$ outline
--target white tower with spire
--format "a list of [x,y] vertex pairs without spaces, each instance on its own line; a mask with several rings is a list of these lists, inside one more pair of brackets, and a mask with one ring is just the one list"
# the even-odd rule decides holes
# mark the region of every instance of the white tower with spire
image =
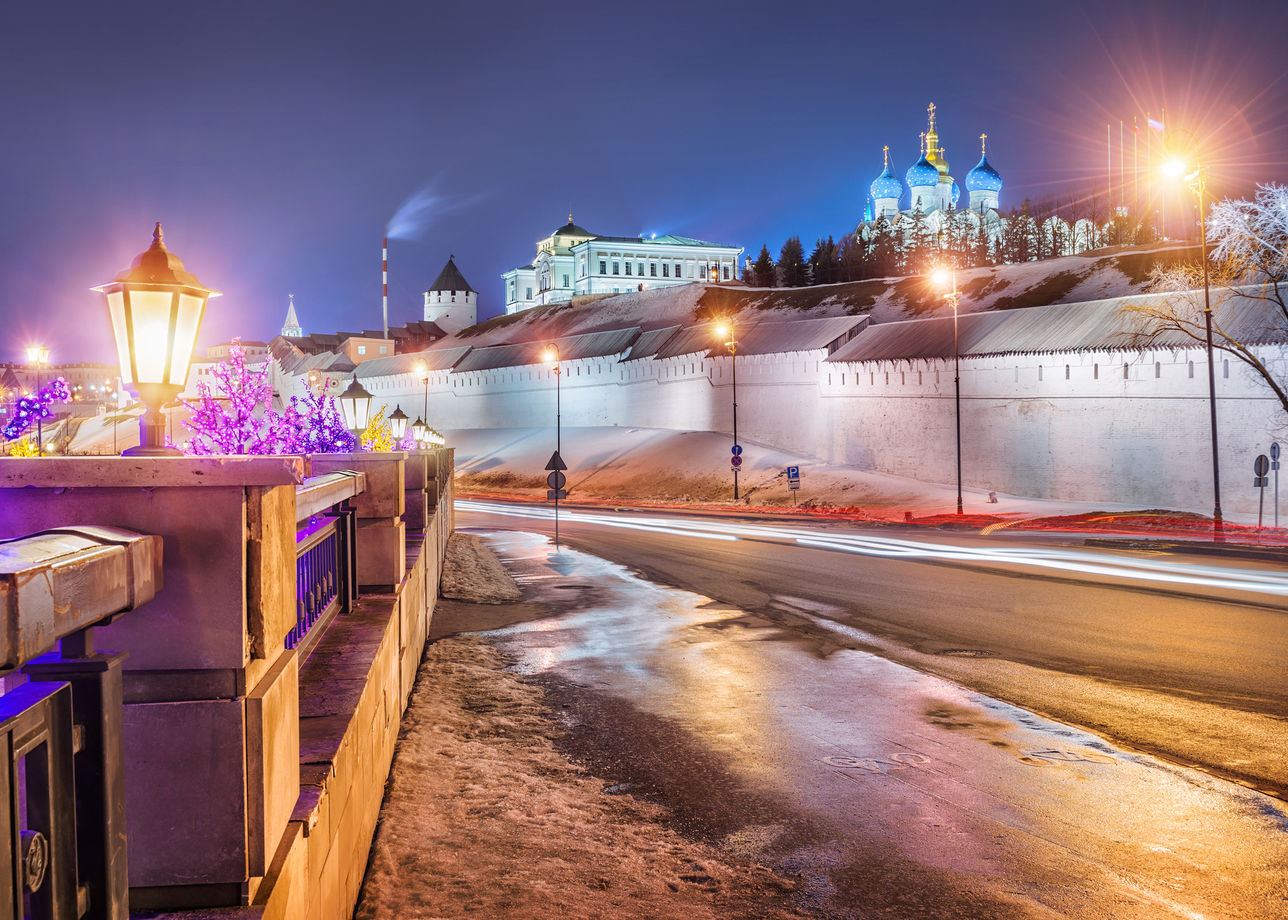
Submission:
[[295,310],[292,293],[288,295],[289,299],[288,311],[281,332],[282,337],[303,337],[304,333],[298,321]]

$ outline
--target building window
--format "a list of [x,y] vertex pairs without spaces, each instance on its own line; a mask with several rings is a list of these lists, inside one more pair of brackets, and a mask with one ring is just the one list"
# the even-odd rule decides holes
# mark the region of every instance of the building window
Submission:
[[379,354],[383,355],[387,354],[387,346],[379,346]]
[[675,277],[679,278],[682,277],[682,267],[680,263],[675,263]]
[[612,275],[620,275],[620,263],[615,260],[612,264]]
[[527,287],[526,291],[525,300],[531,300],[533,295],[531,287]]
[[1093,379],[1098,379],[1098,363],[1093,364]]
[[1156,379],[1161,377],[1161,362],[1155,361],[1155,375]]
[[1194,362],[1190,361],[1188,364],[1188,377],[1193,379],[1194,375]]
[[1043,379],[1043,366],[1039,365],[1037,369],[1038,373],[1037,378],[1040,383]]
[[650,263],[649,268],[649,273],[651,277],[656,277],[657,273],[657,263]]
[[1129,377],[1129,364],[1124,363],[1123,368],[1123,379],[1128,381]]
[[562,274],[562,286],[565,288],[569,287],[569,274]]
[[629,261],[625,263],[625,274],[628,276],[632,275],[632,265]]
[[364,345],[357,346],[357,351],[359,355],[365,355],[366,351],[366,346]]
[[1229,360],[1224,358],[1223,363],[1223,377],[1228,379],[1229,375]]
[[1066,365],[1065,370],[1065,379],[1069,381],[1071,373],[1070,365]]
[[599,274],[603,275],[607,274],[606,267],[606,262],[602,260],[599,263]]
[[663,277],[669,277],[669,267],[670,269],[669,263],[665,263],[662,265],[663,271]]
[[723,268],[723,280],[730,280],[730,268],[727,264]]

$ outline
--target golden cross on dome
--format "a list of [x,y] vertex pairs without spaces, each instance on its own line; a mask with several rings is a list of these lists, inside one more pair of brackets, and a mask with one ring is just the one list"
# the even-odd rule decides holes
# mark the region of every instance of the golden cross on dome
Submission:
[[929,124],[930,131],[934,132],[934,120],[936,107],[932,101],[928,106]]
[[888,156],[889,150],[889,146],[885,145],[883,148],[884,160],[884,165],[887,169],[889,165],[889,160]]
[[981,152],[982,156],[986,156],[986,140],[988,135],[985,133],[981,133],[980,137],[981,143]]

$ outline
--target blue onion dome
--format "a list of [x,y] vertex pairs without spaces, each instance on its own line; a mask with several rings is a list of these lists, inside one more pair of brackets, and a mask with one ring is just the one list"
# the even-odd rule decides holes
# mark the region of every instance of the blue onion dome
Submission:
[[873,200],[890,199],[897,199],[901,197],[903,190],[903,185],[893,173],[888,162],[882,174],[873,181],[870,186],[870,193]]
[[979,163],[968,172],[965,181],[966,188],[970,191],[983,191],[1000,192],[1003,186],[1003,179],[987,160],[986,155],[982,155]]
[[951,203],[955,208],[960,198],[961,190],[957,182],[953,179],[951,187]]
[[924,155],[912,166],[908,170],[905,176],[906,183],[911,188],[934,186],[938,181],[940,175],[938,169]]

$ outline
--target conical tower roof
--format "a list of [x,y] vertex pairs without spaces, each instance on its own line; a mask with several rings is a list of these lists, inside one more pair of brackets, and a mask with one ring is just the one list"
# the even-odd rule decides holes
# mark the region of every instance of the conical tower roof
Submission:
[[298,321],[294,307],[293,298],[293,294],[291,294],[287,314],[280,334],[285,337],[302,337],[303,333],[302,328]]
[[454,255],[452,255],[428,290],[431,292],[454,291],[474,292],[474,290],[464,278],[454,262]]

